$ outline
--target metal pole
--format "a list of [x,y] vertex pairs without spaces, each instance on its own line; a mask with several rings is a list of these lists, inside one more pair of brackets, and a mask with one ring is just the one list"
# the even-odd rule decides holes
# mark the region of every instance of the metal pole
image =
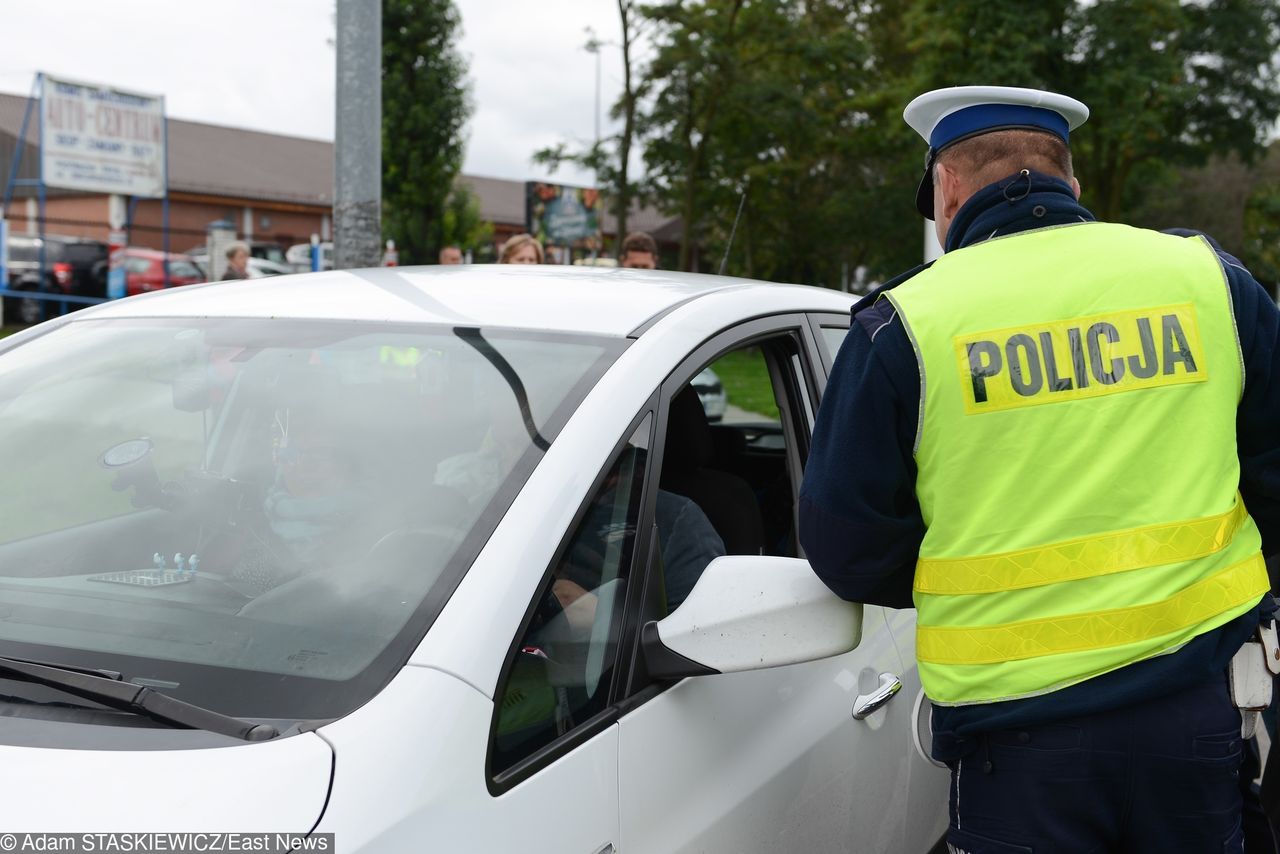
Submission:
[[378,266],[381,258],[381,0],[338,0],[336,52],[337,68],[335,150],[334,260],[335,269]]
[[168,190],[168,156],[167,111],[163,96],[161,96],[163,150],[164,164],[162,179],[164,184],[163,189],[164,195],[162,199],[162,257],[163,287],[168,288],[171,280],[169,259],[170,249],[170,212]]
[[[39,147],[40,155],[38,195],[38,231],[40,240],[39,259],[39,283],[36,289],[40,292],[45,292],[47,286],[46,219],[46,189],[44,171],[44,112],[43,105],[44,77],[41,72],[37,77],[40,101],[39,110]],[[41,299],[41,320],[49,317],[47,301]]]
[[[18,179],[19,169],[25,146],[27,130],[32,110],[39,103],[38,99],[42,91],[42,74],[37,74],[32,87],[31,93],[27,101],[19,133],[16,142],[14,157],[12,162],[8,181],[5,188],[2,208],[0,208],[0,214],[7,215],[7,211],[13,196],[13,188]],[[37,151],[37,156],[42,157],[42,152]]]

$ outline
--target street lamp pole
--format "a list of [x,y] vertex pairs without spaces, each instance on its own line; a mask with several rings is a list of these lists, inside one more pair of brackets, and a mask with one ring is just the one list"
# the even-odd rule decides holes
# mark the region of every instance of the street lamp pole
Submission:
[[584,29],[588,35],[588,40],[584,47],[589,52],[595,55],[595,74],[594,119],[595,145],[598,152],[600,142],[601,125],[600,112],[601,68],[600,48],[605,44],[597,37],[593,28],[588,26]]
[[[601,135],[600,100],[601,78],[601,62],[600,49],[604,43],[596,36],[594,29],[589,26],[584,29],[588,35],[588,40],[584,48],[595,56],[595,67],[594,126],[593,169],[594,175],[593,182],[598,192],[600,184],[599,173],[599,166]],[[594,261],[598,254],[600,246],[593,245],[590,258]],[[596,244],[602,244],[602,229],[598,229]]]

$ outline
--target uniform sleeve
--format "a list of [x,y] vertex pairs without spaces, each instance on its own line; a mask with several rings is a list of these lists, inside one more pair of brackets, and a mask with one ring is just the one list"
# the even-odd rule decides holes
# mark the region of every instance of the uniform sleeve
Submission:
[[1232,299],[1244,366],[1244,392],[1237,411],[1237,447],[1240,464],[1240,488],[1245,504],[1260,530],[1264,555],[1271,559],[1280,553],[1280,312],[1271,296],[1234,258],[1221,254]]
[[817,575],[837,594],[847,600],[898,608],[912,607],[911,588],[924,527],[914,489],[916,476],[913,451],[919,405],[919,376],[915,356],[904,329],[887,300],[882,300],[855,321],[839,352],[819,410],[799,501],[799,532],[801,543]]

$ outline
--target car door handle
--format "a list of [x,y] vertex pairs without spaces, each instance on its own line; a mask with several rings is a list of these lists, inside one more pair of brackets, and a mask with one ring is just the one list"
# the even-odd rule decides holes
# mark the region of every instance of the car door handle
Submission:
[[612,843],[608,843],[596,852],[594,854],[616,854],[616,849]]
[[861,694],[856,698],[853,709],[853,719],[858,720],[864,719],[885,705],[900,691],[902,684],[898,677],[890,673],[880,673],[880,685],[873,691],[867,694]]

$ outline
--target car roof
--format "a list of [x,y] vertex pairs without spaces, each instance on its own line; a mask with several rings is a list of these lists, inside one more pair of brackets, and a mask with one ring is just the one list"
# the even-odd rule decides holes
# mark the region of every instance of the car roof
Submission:
[[[127,247],[123,250],[127,256],[131,256],[155,259],[161,259],[165,257],[165,253],[161,250],[157,250],[143,247]],[[168,256],[169,260],[191,260],[191,256],[187,254],[171,252]]]
[[728,292],[759,298],[761,310],[848,311],[850,295],[818,287],[770,284],[746,279],[674,272],[549,265],[466,265],[330,271],[189,286],[106,303],[78,315],[98,317],[148,317],[203,316],[293,318],[433,323],[589,333],[624,336],[683,304],[700,302]]

